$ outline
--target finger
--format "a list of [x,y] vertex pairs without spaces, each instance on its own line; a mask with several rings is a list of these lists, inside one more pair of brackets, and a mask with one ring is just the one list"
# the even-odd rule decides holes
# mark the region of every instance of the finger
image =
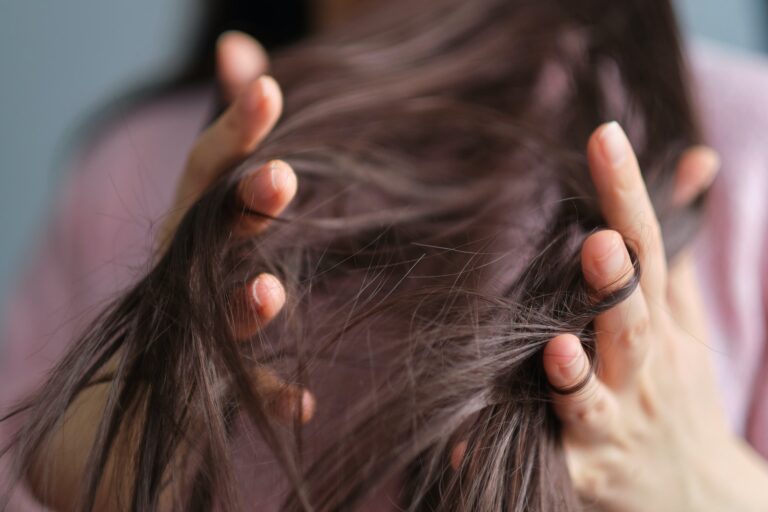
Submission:
[[245,287],[239,291],[235,301],[235,309],[234,313],[235,319],[235,339],[244,340],[250,338],[262,327],[271,321],[279,312],[285,303],[286,298],[284,288],[276,277],[270,274],[262,273],[255,278]]
[[454,444],[449,455],[449,463],[453,471],[458,471],[462,469],[462,465],[468,466],[464,469],[466,474],[475,474],[477,471],[477,465],[479,461],[477,457],[471,454],[468,455],[469,450],[468,439],[462,439]]
[[[245,339],[253,335],[277,315],[285,303],[285,294],[284,289],[277,278],[270,274],[260,274],[246,288],[236,302],[238,304],[235,322],[237,339]],[[265,368],[258,368],[254,373],[254,388],[265,400],[270,411],[280,422],[288,424],[298,419],[302,423],[308,422],[314,415],[316,402],[314,396],[307,390],[295,385],[286,383],[272,370]]]
[[[563,448],[566,455],[566,463],[573,486],[582,501],[589,503],[599,503],[604,504],[610,489],[610,471],[605,470],[604,453],[598,454],[593,446],[583,446],[578,443],[569,443],[567,439],[563,442]],[[584,510],[597,510],[592,508]]]
[[314,415],[316,408],[316,401],[314,395],[307,390],[299,386],[287,383],[270,369],[261,367],[254,371],[254,387],[256,392],[264,398],[268,409],[280,423],[290,424],[297,420],[303,424],[308,422]]
[[210,126],[198,138],[190,154],[183,178],[180,183],[174,203],[174,207],[164,222],[158,237],[160,241],[158,253],[163,255],[182,216],[212,182],[222,173],[248,155],[271,130],[279,117],[282,107],[282,98],[279,88],[273,78],[262,77],[248,85],[233,104]]
[[468,446],[468,442],[466,440],[462,440],[455,445],[451,451],[450,458],[450,464],[453,470],[456,471],[458,470],[462,462],[466,452]]
[[706,146],[696,146],[685,151],[681,157],[676,170],[675,187],[673,194],[673,205],[679,207],[689,204],[709,187],[714,179],[720,167],[719,155],[713,149]]
[[564,390],[571,388],[583,382],[583,387],[569,394],[554,393],[554,410],[563,423],[564,429],[571,435],[584,440],[594,440],[603,437],[609,430],[614,417],[615,404],[610,392],[590,370],[588,359],[577,336],[569,334],[561,334],[549,341],[544,350],[543,357],[544,369],[550,383],[555,389]]
[[235,31],[227,31],[220,35],[216,45],[216,70],[218,82],[226,102],[230,102],[240,95],[248,84],[266,72],[268,65],[268,58],[265,50],[256,40],[243,32]]
[[710,357],[712,349],[709,344],[711,338],[707,328],[708,324],[705,313],[706,309],[702,299],[702,294],[700,288],[700,282],[696,274],[694,257],[689,247],[678,255],[673,266],[670,270],[668,296],[669,315],[685,334],[686,332],[691,340],[696,340],[695,345],[704,349]]
[[251,153],[275,125],[282,109],[282,95],[276,82],[270,77],[264,76],[249,84],[236,100],[198,139],[191,152],[187,167],[188,176],[186,193],[193,200],[222,173]]
[[[634,383],[646,357],[650,344],[649,326],[650,322],[646,300],[639,286],[631,294],[627,299],[597,316],[594,322],[597,339],[597,348],[600,359],[600,379],[609,387],[616,390],[623,389]],[[601,297],[617,291],[627,284],[634,274],[633,266],[621,235],[617,231],[603,230],[588,237],[583,244],[581,255],[582,271],[587,282]]]
[[254,172],[246,176],[238,185],[238,194],[245,208],[251,212],[256,212],[266,215],[262,218],[257,215],[246,215],[244,219],[238,223],[238,231],[242,234],[254,234],[264,229],[268,222],[268,217],[275,217],[286,207],[296,194],[297,186],[297,178],[291,167],[283,161],[276,160],[267,163]]
[[642,270],[641,284],[645,292],[654,297],[662,297],[666,290],[666,265],[660,228],[635,155],[630,143],[620,126],[614,122],[601,125],[589,139],[587,152],[591,175],[598,194],[601,210],[610,227],[620,232],[622,236],[632,244],[637,254]]

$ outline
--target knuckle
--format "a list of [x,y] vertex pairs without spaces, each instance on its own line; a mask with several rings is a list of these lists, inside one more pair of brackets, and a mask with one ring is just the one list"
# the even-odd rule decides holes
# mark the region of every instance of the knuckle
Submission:
[[594,410],[591,408],[582,408],[575,413],[575,418],[581,428],[590,432],[599,432],[601,429],[601,416],[599,412]]
[[645,260],[648,256],[655,257],[662,248],[662,234],[660,225],[655,215],[652,213],[643,219],[638,228],[640,241],[641,241],[640,248],[641,253],[645,256]]
[[599,397],[580,404],[574,411],[572,418],[575,427],[579,429],[582,433],[587,433],[592,436],[603,433],[608,429],[609,423],[609,418],[608,403],[605,397]]
[[636,204],[633,202],[639,192],[637,180],[629,169],[624,169],[625,172],[618,172],[614,174],[612,185],[613,194],[621,201],[625,204]]
[[261,367],[253,370],[252,375],[254,390],[266,397],[274,397],[282,390],[285,384],[275,371],[266,367]]
[[651,243],[655,243],[661,239],[661,228],[658,220],[652,210],[644,219],[642,232],[643,232],[646,242]]
[[574,486],[577,492],[582,498],[600,503],[608,490],[608,480],[606,475],[601,472],[592,470],[585,470],[574,479]]
[[640,425],[634,424],[629,424],[622,433],[621,437],[617,440],[616,445],[624,455],[630,457],[635,456],[638,450],[645,446],[652,440],[644,421]]
[[639,316],[631,320],[622,330],[619,335],[618,341],[623,350],[642,351],[651,328],[650,318],[644,313]]

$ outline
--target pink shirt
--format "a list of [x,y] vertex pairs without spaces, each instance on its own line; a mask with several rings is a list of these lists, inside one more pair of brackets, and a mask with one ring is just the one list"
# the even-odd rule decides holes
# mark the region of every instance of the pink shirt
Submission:
[[[211,113],[212,96],[206,87],[148,103],[122,116],[97,135],[79,157],[54,210],[53,218],[38,249],[31,256],[5,311],[0,362],[0,404],[4,406],[35,387],[81,329],[106,302],[137,279],[147,269],[156,227],[171,203],[174,189],[191,145]],[[693,51],[695,86],[709,143],[720,153],[724,166],[713,188],[704,226],[693,247],[714,346],[713,352],[730,421],[735,431],[746,437],[761,454],[768,457],[768,263],[768,107],[768,61],[709,48]],[[21,486],[13,494],[10,510],[33,511],[44,510]],[[263,479],[243,486],[246,495],[254,497],[254,503],[272,487]],[[5,441],[12,425],[0,424],[0,442]],[[0,460],[0,479],[7,470],[8,459]]]

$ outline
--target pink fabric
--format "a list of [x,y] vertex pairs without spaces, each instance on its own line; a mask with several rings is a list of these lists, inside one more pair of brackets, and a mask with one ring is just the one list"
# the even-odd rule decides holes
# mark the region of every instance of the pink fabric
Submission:
[[[156,226],[172,202],[174,188],[194,139],[204,125],[212,108],[212,97],[207,90],[195,90],[145,106],[119,118],[105,130],[97,134],[83,153],[73,164],[71,174],[55,207],[40,247],[33,253],[4,313],[0,365],[0,410],[4,410],[14,398],[26,395],[42,381],[47,370],[59,359],[73,338],[105,303],[141,275],[146,268]],[[23,488],[17,488],[8,511],[27,511],[48,510],[37,503]],[[0,422],[0,442],[5,442],[16,425]],[[0,460],[0,484],[4,483],[9,461],[7,457]]]
[[713,355],[718,369],[728,415],[734,429],[746,437],[763,456],[768,457],[768,257],[768,151],[768,61],[756,56],[737,55],[709,46],[695,54],[694,65],[699,104],[708,140],[720,153],[724,165],[713,190],[703,229],[694,247],[699,276],[715,348]]
[[[88,319],[108,300],[145,271],[155,228],[168,207],[188,150],[211,110],[210,91],[201,88],[147,105],[120,119],[97,137],[74,165],[74,171],[56,207],[51,224],[40,246],[31,258],[5,313],[0,378],[0,403],[3,407],[35,387]],[[768,192],[768,62],[756,57],[738,56],[710,48],[693,52],[695,84],[709,141],[723,158],[723,169],[714,187],[704,227],[693,248],[713,338],[715,359],[731,425],[768,458],[768,353],[765,348],[768,313],[768,202],[764,197]],[[253,465],[253,446],[236,454],[243,469],[245,495],[252,498],[251,504],[265,504],[278,491],[269,469]],[[46,510],[21,488],[15,490],[10,510],[27,511]],[[0,441],[6,440],[13,424],[0,424]],[[8,460],[0,460],[0,479],[7,470]]]

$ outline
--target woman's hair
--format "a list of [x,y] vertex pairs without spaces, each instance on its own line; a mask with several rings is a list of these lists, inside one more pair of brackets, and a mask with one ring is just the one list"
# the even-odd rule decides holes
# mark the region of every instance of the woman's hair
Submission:
[[[238,429],[256,428],[290,483],[283,510],[347,510],[360,506],[373,494],[396,488],[390,499],[405,510],[504,511],[580,510],[566,468],[541,357],[543,346],[558,332],[579,335],[595,365],[593,318],[627,297],[637,285],[637,273],[620,291],[606,295],[589,289],[581,277],[579,253],[584,238],[604,225],[583,153],[589,133],[601,122],[615,118],[625,126],[636,149],[671,258],[690,237],[698,220],[696,205],[673,209],[670,200],[674,165],[683,149],[699,140],[673,14],[668,0],[415,0],[392,2],[354,23],[304,41],[275,56],[272,71],[285,90],[285,113],[277,128],[246,162],[222,176],[186,213],[168,249],[141,280],[104,311],[52,371],[46,383],[15,411],[27,415],[15,442],[19,476],[23,475],[32,457],[50,439],[78,394],[99,380],[100,370],[113,357],[117,362],[108,385],[109,396],[83,484],[82,509],[91,509],[115,439],[133,420],[138,449],[121,466],[137,468],[127,498],[131,510],[154,510],[168,478],[181,480],[174,505],[180,510],[235,509],[241,506],[233,463],[233,440]],[[237,197],[238,181],[262,163],[279,158],[291,163],[299,178],[299,192],[285,213],[257,236],[239,237],[233,227],[244,216],[265,217],[244,207]],[[271,272],[284,283],[288,299],[283,311],[272,323],[244,343],[236,341],[237,294],[261,272]],[[318,414],[308,426],[283,426],[269,415],[267,401],[252,384],[254,371],[267,368],[317,394]],[[182,444],[198,455],[191,475],[171,469]],[[467,450],[456,470],[449,462],[453,446],[466,440]]]

